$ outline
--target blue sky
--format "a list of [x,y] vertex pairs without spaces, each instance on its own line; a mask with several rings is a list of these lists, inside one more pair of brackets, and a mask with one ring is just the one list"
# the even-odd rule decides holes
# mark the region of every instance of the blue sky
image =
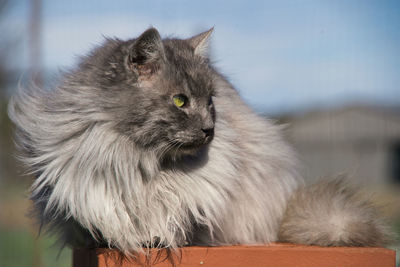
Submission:
[[[101,43],[103,36],[114,36],[122,38],[135,37],[151,25],[157,27],[163,36],[188,37],[215,25],[212,41],[212,54],[217,66],[234,84],[248,103],[260,111],[275,112],[356,102],[366,102],[374,104],[400,104],[400,1],[381,0],[342,0],[322,1],[314,0],[292,1],[185,1],[181,0],[169,1],[98,0],[94,1],[63,0],[43,0],[43,61],[45,69],[68,68],[76,64],[76,56],[88,51],[95,45]],[[13,4],[11,12],[6,19],[11,31],[23,33],[26,28],[29,5],[29,0],[20,0]],[[26,66],[27,52],[22,51],[21,66]]]

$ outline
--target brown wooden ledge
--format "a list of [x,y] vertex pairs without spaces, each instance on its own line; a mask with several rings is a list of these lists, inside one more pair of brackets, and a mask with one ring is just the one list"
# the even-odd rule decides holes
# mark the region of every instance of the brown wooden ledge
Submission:
[[[215,247],[187,247],[180,249],[178,255],[172,256],[175,266],[211,266],[220,267],[227,266],[231,267],[256,266],[277,266],[281,267],[290,266],[306,267],[313,266],[355,266],[370,267],[374,266],[383,267],[395,267],[396,251],[384,248],[335,247],[322,247],[275,243],[267,246],[237,246]],[[118,267],[116,266],[127,267],[142,266],[146,258],[142,255],[138,261],[143,263],[141,264],[129,259],[122,260],[118,252],[110,249],[98,249],[96,250],[74,250],[74,254],[73,267]],[[154,263],[150,266],[164,267],[162,266],[171,266],[171,262],[167,260],[159,262],[165,257],[165,253],[157,259],[153,249],[152,255],[149,262]]]

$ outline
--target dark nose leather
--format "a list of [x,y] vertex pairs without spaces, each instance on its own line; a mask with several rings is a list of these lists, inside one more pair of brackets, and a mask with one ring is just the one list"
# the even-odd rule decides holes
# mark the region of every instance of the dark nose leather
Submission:
[[214,128],[204,128],[206,129],[202,129],[202,130],[205,135],[205,137],[208,137],[213,136],[214,132]]

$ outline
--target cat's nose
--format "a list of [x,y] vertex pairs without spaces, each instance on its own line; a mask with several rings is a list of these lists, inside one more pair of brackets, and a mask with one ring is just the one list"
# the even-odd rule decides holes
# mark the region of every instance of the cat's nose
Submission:
[[205,135],[205,137],[208,137],[213,136],[214,132],[214,127],[210,128],[203,128],[201,129]]

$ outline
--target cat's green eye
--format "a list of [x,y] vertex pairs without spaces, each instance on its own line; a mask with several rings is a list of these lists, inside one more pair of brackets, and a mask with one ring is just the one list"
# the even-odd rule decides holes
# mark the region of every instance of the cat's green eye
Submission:
[[173,96],[173,101],[175,105],[175,106],[180,107],[181,107],[185,106],[188,100],[186,96],[182,94],[178,94],[178,95]]

